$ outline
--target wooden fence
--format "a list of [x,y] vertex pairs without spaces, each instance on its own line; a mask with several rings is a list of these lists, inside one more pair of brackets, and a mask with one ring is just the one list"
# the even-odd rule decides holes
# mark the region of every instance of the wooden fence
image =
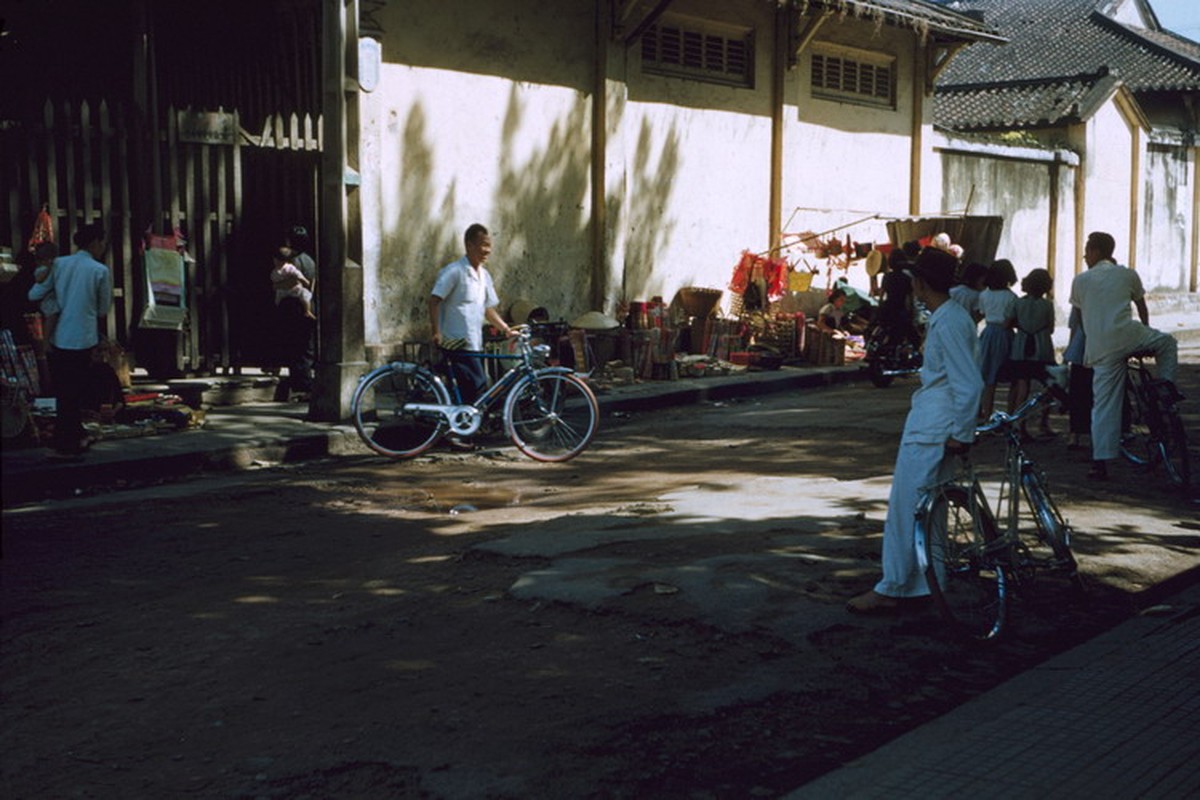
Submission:
[[55,239],[63,254],[71,252],[71,235],[83,224],[102,221],[111,237],[110,263],[114,281],[114,311],[109,317],[109,335],[124,341],[131,327],[134,260],[133,241],[129,233],[132,219],[130,173],[130,141],[124,110],[101,101],[95,108],[86,103],[56,105],[47,100],[40,123],[0,129],[0,167],[3,171],[3,216],[0,220],[0,242],[17,252],[24,249],[38,211],[44,206],[52,217]]
[[[320,118],[273,115],[257,135],[241,130],[236,112],[215,112],[228,123],[231,115],[233,136],[207,142],[179,123],[191,114],[169,107],[157,134],[139,136],[127,109],[117,106],[46,102],[41,122],[0,129],[0,178],[0,242],[16,251],[24,248],[38,210],[45,206],[54,221],[55,240],[68,253],[72,234],[83,224],[100,220],[109,232],[115,303],[108,322],[110,336],[151,359],[147,350],[161,348],[162,333],[149,335],[137,328],[146,297],[139,249],[143,233],[181,231],[187,239],[189,321],[181,335],[174,336],[173,371],[197,374],[252,365],[264,358],[261,346],[270,309],[267,245],[277,245],[284,226],[302,220],[315,230],[320,144]],[[243,200],[249,193],[256,209],[247,215]]]

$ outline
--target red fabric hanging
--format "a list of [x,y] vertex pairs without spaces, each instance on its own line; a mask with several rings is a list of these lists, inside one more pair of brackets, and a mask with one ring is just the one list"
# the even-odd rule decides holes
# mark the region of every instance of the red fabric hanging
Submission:
[[743,253],[738,263],[735,267],[729,288],[733,293],[739,295],[743,294],[751,278],[751,273],[756,261],[756,257],[746,249]]
[[48,212],[47,208],[44,204],[34,221],[33,228],[28,241],[27,248],[30,253],[33,253],[37,246],[45,242],[54,242],[53,221]]

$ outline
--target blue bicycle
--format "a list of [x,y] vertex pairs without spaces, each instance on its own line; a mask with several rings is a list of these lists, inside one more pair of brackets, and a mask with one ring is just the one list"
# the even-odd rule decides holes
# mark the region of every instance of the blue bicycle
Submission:
[[569,368],[543,365],[550,348],[544,344],[531,344],[532,334],[528,326],[514,326],[516,352],[512,354],[479,353],[475,358],[516,362],[472,403],[463,403],[451,370],[448,382],[427,366],[411,362],[391,362],[363,375],[352,398],[352,415],[360,438],[375,452],[394,458],[411,458],[424,452],[449,433],[468,438],[478,432],[495,406],[503,402],[501,417],[506,435],[523,454],[542,462],[563,462],[575,457],[589,445],[598,427],[599,409],[595,396],[586,383]]

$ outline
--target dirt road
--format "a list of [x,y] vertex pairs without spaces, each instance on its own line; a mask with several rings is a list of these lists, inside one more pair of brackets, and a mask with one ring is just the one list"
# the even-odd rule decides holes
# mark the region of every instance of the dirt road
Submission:
[[[774,797],[889,739],[1130,614],[1143,587],[1200,563],[1200,532],[1193,505],[1123,465],[1107,485],[1084,483],[1085,466],[1063,441],[1034,445],[1062,507],[1081,533],[1075,541],[1090,590],[1082,601],[1051,578],[1020,603],[1013,637],[995,647],[969,647],[949,638],[933,611],[918,606],[888,619],[847,616],[841,604],[875,579],[888,477],[912,382],[883,390],[864,385],[607,419],[594,449],[565,466],[534,465],[507,448],[393,464],[363,456],[48,505],[4,514],[1,790],[8,797]],[[1189,362],[1182,384],[1190,397],[1200,397],[1200,370]],[[979,446],[977,463],[997,463],[998,448]]]

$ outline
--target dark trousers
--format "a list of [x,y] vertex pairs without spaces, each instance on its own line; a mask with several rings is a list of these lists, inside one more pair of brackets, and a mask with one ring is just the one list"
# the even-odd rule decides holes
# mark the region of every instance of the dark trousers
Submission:
[[471,403],[484,392],[487,386],[487,379],[482,359],[477,356],[473,351],[444,351],[450,372],[458,387],[461,403]]
[[86,434],[82,424],[82,402],[88,388],[91,361],[94,348],[75,350],[52,348],[48,355],[48,361],[53,379],[56,399],[56,416],[53,441],[53,445],[56,450],[68,452],[78,451]]
[[1078,435],[1091,433],[1091,417],[1093,402],[1093,369],[1076,364],[1070,364],[1068,392],[1069,398],[1069,423],[1070,433]]
[[277,307],[277,322],[276,329],[279,339],[277,351],[280,364],[288,369],[287,381],[280,384],[276,399],[286,400],[289,392],[311,392],[314,366],[314,355],[315,321],[305,315],[303,306],[297,299],[289,297],[283,299]]

